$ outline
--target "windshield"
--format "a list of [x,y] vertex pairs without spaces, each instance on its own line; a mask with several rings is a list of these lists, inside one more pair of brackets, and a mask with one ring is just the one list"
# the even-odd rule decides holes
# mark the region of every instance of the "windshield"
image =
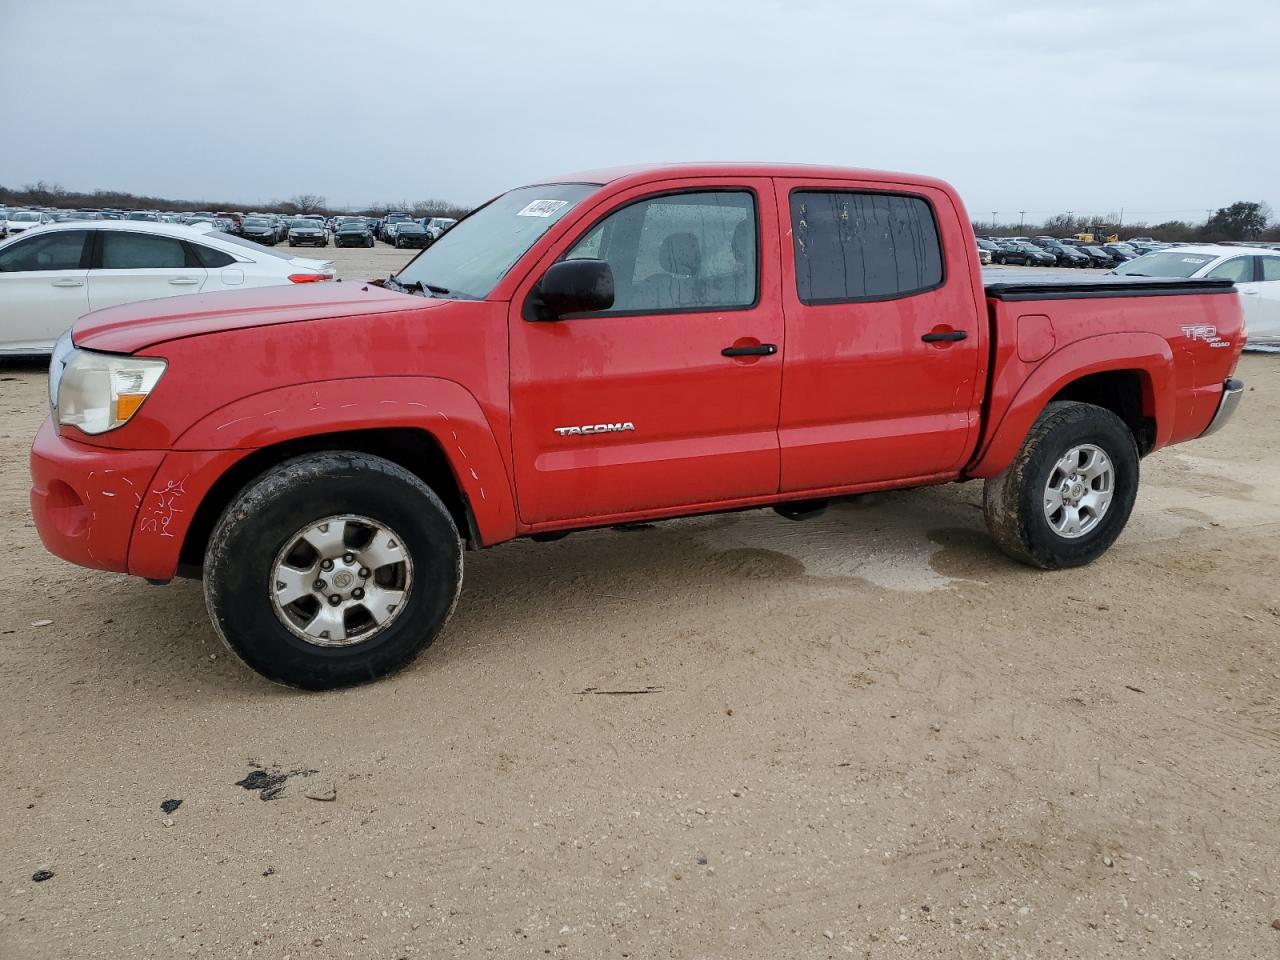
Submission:
[[578,183],[521,187],[502,195],[450,229],[412,261],[395,278],[404,286],[419,283],[450,291],[451,295],[477,299],[485,298],[522,255],[561,218],[585,198],[599,189],[599,185]]
[[16,222],[32,222],[40,220],[39,214],[27,211],[20,211],[9,214],[9,219]]
[[1206,266],[1218,259],[1217,255],[1182,251],[1161,251],[1146,254],[1126,262],[1115,268],[1115,274],[1160,277],[1189,278]]
[[306,219],[298,219],[290,221],[290,226],[297,228],[318,228],[319,226],[318,222]]
[[245,227],[265,227],[269,226],[269,222],[267,220],[260,218],[247,218],[241,223]]

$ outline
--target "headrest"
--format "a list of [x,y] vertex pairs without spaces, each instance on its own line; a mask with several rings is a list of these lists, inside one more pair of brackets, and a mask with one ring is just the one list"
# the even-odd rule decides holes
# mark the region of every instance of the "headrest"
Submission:
[[659,265],[665,272],[677,275],[695,276],[699,273],[701,264],[701,249],[697,238],[693,233],[684,232],[668,235],[661,244],[659,254]]

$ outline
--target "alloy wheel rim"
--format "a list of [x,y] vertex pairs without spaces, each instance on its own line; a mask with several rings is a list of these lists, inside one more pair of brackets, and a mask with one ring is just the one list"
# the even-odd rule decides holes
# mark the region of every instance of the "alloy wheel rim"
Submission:
[[337,515],[307,524],[285,540],[272,565],[269,590],[273,607],[282,624],[301,640],[320,647],[343,647],[365,642],[384,632],[403,612],[413,584],[414,566],[402,539],[388,524],[358,515]]
[[1051,468],[1043,496],[1044,515],[1053,532],[1066,539],[1077,539],[1093,531],[1107,513],[1114,494],[1115,470],[1113,462],[1103,449],[1093,444],[1080,444],[1069,449]]

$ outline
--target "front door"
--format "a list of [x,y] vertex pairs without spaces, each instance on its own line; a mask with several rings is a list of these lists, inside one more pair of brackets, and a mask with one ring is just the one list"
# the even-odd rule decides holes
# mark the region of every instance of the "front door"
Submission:
[[[783,318],[779,300],[776,209],[769,179],[733,179],[648,185],[607,199],[582,215],[581,225],[545,257],[517,291],[510,313],[511,392],[516,483],[521,520],[529,524],[570,524],[774,494],[778,487],[777,423],[783,348]],[[531,288],[554,261],[569,258],[596,258],[611,264],[616,301],[609,311],[547,322],[525,320],[523,307]]]
[[183,243],[175,238],[158,234],[105,229],[99,231],[101,251],[89,276],[89,297],[91,309],[95,310],[120,304],[199,292],[207,277],[207,270],[196,263],[194,253],[189,255]]
[[88,231],[52,229],[45,233],[36,232],[10,244],[0,253],[0,350],[8,352],[47,352],[64,331],[89,309],[87,295]]
[[779,429],[784,493],[934,476],[960,470],[976,440],[982,392],[979,373],[985,342],[985,308],[962,231],[967,229],[944,191],[924,187],[897,194],[878,183],[777,180],[778,214],[789,227],[789,242],[782,253],[787,342]]

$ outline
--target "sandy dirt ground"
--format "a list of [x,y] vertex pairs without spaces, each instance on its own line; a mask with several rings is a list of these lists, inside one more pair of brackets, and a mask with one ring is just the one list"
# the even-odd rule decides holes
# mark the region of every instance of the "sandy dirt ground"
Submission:
[[[229,658],[208,624],[199,583],[161,586],[66,565],[43,551],[28,515],[26,450],[46,408],[44,370],[33,364],[0,366],[0,528],[10,549],[0,568],[0,806],[0,957],[583,958],[1071,957],[1270,958],[1280,956],[1280,521],[1280,357],[1245,356],[1239,371],[1250,387],[1236,420],[1219,435],[1150,457],[1131,526],[1106,558],[1086,569],[1049,575],[1009,563],[986,540],[975,483],[868,498],[797,525],[762,511],[576,535],[555,544],[519,542],[468,556],[464,596],[449,627],[415,666],[387,682],[310,696],[270,686]],[[342,252],[344,277],[388,271],[406,256],[385,248]]]

